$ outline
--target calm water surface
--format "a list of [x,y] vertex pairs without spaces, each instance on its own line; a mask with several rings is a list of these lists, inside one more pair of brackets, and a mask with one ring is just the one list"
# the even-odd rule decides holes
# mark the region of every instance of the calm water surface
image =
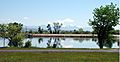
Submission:
[[[68,38],[54,37],[55,38],[51,37],[37,37],[33,38],[28,38],[23,40],[24,44],[27,40],[31,40],[32,42],[32,47],[47,48],[51,48],[49,47],[54,48],[99,48],[99,47],[98,43],[99,45],[97,38],[74,38],[76,37],[72,38]],[[111,45],[111,48],[119,48],[118,43],[119,39],[116,39],[116,40],[109,43],[110,44],[106,44],[105,43],[104,48],[109,48]],[[0,38],[0,47],[3,47],[4,43],[2,38]],[[9,46],[7,44],[10,42],[6,39],[5,42],[5,46]]]

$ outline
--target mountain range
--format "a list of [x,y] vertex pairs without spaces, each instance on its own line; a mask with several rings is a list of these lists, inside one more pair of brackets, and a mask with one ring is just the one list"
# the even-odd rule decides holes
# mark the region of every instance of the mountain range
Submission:
[[[83,27],[83,28],[82,27],[72,26],[68,25],[64,27],[61,27],[61,30],[69,31],[78,30],[80,28],[82,28],[83,30],[86,31],[92,31],[92,28],[90,27]],[[23,26],[23,27],[22,31],[26,31],[27,29],[27,31],[31,30],[34,31],[38,31],[38,27],[40,26]],[[48,30],[47,29],[46,25],[41,25],[41,29],[42,27],[44,30]],[[53,28],[52,27],[52,29],[53,29]]]

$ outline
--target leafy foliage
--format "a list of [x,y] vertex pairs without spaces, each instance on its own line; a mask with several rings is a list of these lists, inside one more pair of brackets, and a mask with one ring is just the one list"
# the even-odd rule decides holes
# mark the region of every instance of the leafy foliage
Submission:
[[1,37],[5,38],[6,36],[7,31],[7,27],[6,24],[0,24],[0,37]]
[[16,36],[12,38],[13,44],[15,47],[23,47],[23,42],[22,42],[24,38],[25,38],[23,34],[19,33],[21,34],[17,34]]
[[38,33],[42,34],[43,33],[43,29],[39,26],[38,31]]
[[7,28],[6,24],[0,24],[0,38],[1,36],[4,40],[4,48],[5,46],[5,40],[7,33]]
[[50,24],[48,24],[47,27],[50,34],[52,34],[52,29]]
[[53,23],[54,27],[53,25],[54,31],[55,34],[59,34],[60,32],[60,28],[62,27],[62,23],[56,22]]
[[113,32],[111,31],[114,30],[114,27],[119,24],[119,16],[120,18],[119,12],[119,8],[116,7],[116,4],[115,6],[112,2],[111,5],[102,6],[99,8],[95,8],[93,14],[94,14],[93,18],[93,22],[92,20],[89,20],[89,24],[93,27],[95,33],[96,32],[98,35],[98,39],[100,48],[103,48],[103,45],[105,41],[109,41],[108,40],[111,36],[109,35]]
[[30,45],[32,45],[30,40],[28,40],[25,44],[25,46],[23,47],[28,48],[32,46]]
[[[11,46],[18,47],[19,46],[19,42],[20,42],[23,40],[24,36],[25,35],[21,34],[21,31],[23,24],[14,22],[15,23],[4,24],[0,24],[0,36],[9,40],[8,46],[9,44],[10,48]],[[21,44],[22,44],[23,43],[21,43]]]

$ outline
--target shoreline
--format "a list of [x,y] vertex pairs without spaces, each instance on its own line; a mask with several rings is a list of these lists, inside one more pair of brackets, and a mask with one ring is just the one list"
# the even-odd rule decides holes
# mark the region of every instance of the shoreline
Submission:
[[[87,38],[91,37],[89,38],[97,37],[97,34],[29,34],[30,36],[35,37],[89,37]],[[112,35],[115,37],[120,37],[120,35]]]
[[81,37],[86,38],[86,37],[90,38],[97,37],[97,35],[89,34],[29,34],[33,37]]

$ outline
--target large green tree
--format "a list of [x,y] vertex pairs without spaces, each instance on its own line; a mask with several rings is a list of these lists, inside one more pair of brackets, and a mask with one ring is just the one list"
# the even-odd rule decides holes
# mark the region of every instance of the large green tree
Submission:
[[94,17],[93,15],[93,20],[89,20],[89,23],[97,34],[98,36],[98,41],[100,48],[103,48],[103,46],[106,41],[111,41],[109,40],[112,30],[114,30],[114,27],[119,24],[119,16],[120,18],[119,11],[119,7],[118,9],[116,4],[115,6],[112,2],[110,5],[102,6],[99,8],[95,8],[93,13]]
[[11,23],[4,25],[6,24],[1,24],[0,27],[0,33],[1,37],[8,39],[9,41],[8,45],[11,47],[12,46],[17,47],[23,42],[19,42],[23,40],[24,36],[21,32],[23,24],[14,22],[15,23]]
[[[13,39],[15,37],[21,33],[22,27],[24,25],[20,23],[16,23],[15,21],[14,23],[10,23],[8,24],[7,29],[9,30],[7,31],[7,38],[9,40],[9,44],[8,44],[9,46],[15,46],[15,47],[19,45],[16,45],[18,43],[17,41],[15,42]],[[21,35],[22,36],[22,35]],[[22,39],[22,38],[21,38]],[[20,40],[20,39],[19,39]],[[17,43],[16,42],[17,42]]]

